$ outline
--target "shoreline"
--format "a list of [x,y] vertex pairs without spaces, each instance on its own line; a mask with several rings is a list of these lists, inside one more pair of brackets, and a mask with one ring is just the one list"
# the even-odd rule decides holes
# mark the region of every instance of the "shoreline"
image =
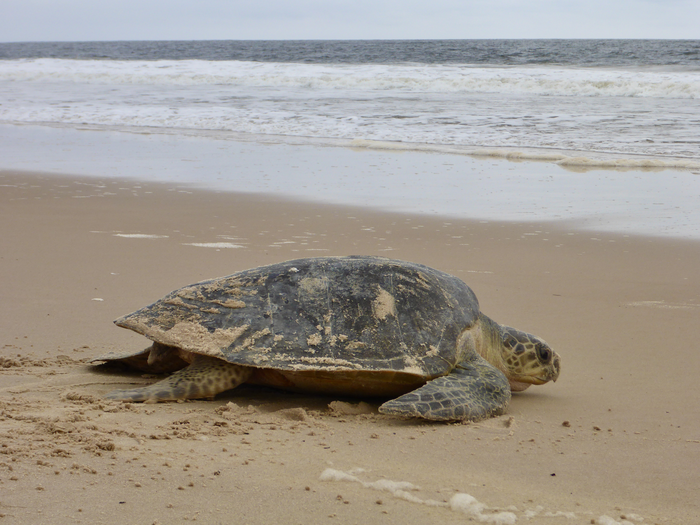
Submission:
[[[595,236],[589,238],[597,240],[603,236],[609,243],[628,239],[644,242],[677,243],[690,246],[700,243],[700,238],[676,236],[662,233],[595,229],[595,225],[586,225],[583,219],[547,219],[463,217],[436,212],[432,213],[413,212],[394,209],[382,209],[376,206],[323,201],[313,198],[281,193],[258,191],[238,191],[210,188],[182,182],[120,177],[18,169],[4,169],[0,167],[0,188],[14,188],[20,191],[31,191],[37,184],[50,186],[58,189],[73,186],[76,194],[71,197],[78,199],[117,197],[113,190],[131,191],[133,195],[152,195],[155,190],[168,193],[210,195],[214,199],[231,199],[237,202],[274,203],[274,205],[310,207],[346,212],[351,216],[379,216],[401,218],[410,218],[415,221],[447,224],[458,223],[471,224],[477,227],[516,228],[524,236],[548,234]],[[16,196],[12,199],[25,199],[29,197]]]
[[139,135],[158,135],[218,140],[230,142],[250,143],[274,145],[330,147],[384,151],[422,153],[467,156],[477,159],[491,158],[519,163],[527,161],[555,164],[567,170],[578,172],[597,170],[630,171],[695,171],[700,170],[700,159],[688,156],[657,156],[628,152],[607,152],[592,150],[539,147],[463,145],[349,138],[342,138],[248,133],[221,129],[170,128],[165,127],[60,123],[38,121],[34,122],[3,122],[0,126],[33,128],[33,127],[63,130],[121,133]]
[[[4,168],[114,178],[128,176],[134,180],[167,181],[195,188],[229,192],[263,193],[329,204],[355,205],[387,211],[458,219],[561,223],[583,231],[602,231],[667,237],[700,239],[700,220],[698,172],[691,170],[623,169],[576,169],[549,162],[414,151],[291,144],[230,141],[208,136],[144,135],[107,130],[100,131],[0,125],[1,150]],[[42,150],[40,159],[35,153]]]
[[[484,222],[285,199],[271,195],[206,191],[171,183],[5,172],[0,173],[0,233],[5,249],[0,260],[0,283],[1,399],[0,434],[6,447],[0,461],[1,511],[8,523],[51,523],[198,520],[207,522],[238,514],[244,522],[316,521],[406,523],[462,523],[466,517],[459,508],[426,505],[363,485],[380,479],[411,483],[414,499],[447,503],[457,494],[469,494],[488,506],[487,513],[512,512],[520,524],[609,523],[665,523],[692,524],[699,511],[694,467],[700,460],[700,405],[695,394],[697,315],[700,310],[700,243],[691,240],[586,232],[550,223]],[[154,379],[87,365],[88,360],[110,350],[140,349],[146,342],[141,336],[113,327],[112,320],[186,284],[256,266],[307,256],[353,254],[380,255],[423,263],[460,277],[474,289],[487,316],[544,337],[562,357],[562,376],[556,384],[533,388],[514,397],[506,415],[473,425],[439,425],[397,420],[376,414],[376,402],[290,395],[249,386],[209,401],[147,405],[105,402],[100,397],[110,390]],[[327,468],[354,475],[360,482],[319,480]]]

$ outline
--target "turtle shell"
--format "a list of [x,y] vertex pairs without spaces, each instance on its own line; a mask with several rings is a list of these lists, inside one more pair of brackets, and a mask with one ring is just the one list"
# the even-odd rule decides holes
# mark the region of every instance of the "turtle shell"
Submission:
[[116,320],[116,325],[133,330],[158,343],[220,358],[236,364],[283,371],[369,371],[400,372],[428,379],[446,374],[458,362],[457,339],[464,330],[473,326],[479,316],[478,301],[470,288],[458,278],[422,265],[376,257],[354,256],[299,259],[239,272],[229,276],[205,281],[176,290],[153,304]]

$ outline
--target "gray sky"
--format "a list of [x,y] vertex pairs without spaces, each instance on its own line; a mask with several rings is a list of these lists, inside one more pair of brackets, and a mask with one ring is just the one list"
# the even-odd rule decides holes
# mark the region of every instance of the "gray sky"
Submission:
[[700,0],[0,0],[0,41],[172,40],[229,39],[411,39],[530,38],[700,38]]

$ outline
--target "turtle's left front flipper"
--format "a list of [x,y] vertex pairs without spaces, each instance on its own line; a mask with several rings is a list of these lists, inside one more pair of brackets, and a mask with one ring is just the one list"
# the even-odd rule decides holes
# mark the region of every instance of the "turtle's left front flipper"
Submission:
[[380,406],[379,411],[385,414],[412,417],[421,417],[427,419],[441,421],[467,420],[476,421],[502,414],[505,410],[511,398],[511,391],[509,383],[504,374],[480,357],[475,357],[472,361],[461,363],[446,376],[433,379],[421,388],[389,401]]

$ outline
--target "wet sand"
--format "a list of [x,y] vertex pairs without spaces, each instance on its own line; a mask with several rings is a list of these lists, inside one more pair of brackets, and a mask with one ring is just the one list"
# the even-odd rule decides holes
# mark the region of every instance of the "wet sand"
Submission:
[[[345,523],[463,523],[467,520],[531,524],[697,523],[700,455],[700,402],[697,387],[700,293],[700,242],[568,230],[556,223],[504,223],[445,219],[280,199],[266,195],[193,191],[172,184],[48,175],[0,171],[0,521],[4,523]],[[112,320],[188,283],[301,256],[372,254],[419,262],[459,276],[475,290],[484,312],[498,321],[538,334],[563,356],[560,381],[516,394],[506,415],[482,423],[444,424],[400,420],[377,414],[378,402],[293,395],[262,388],[243,387],[208,401],[148,405],[107,402],[100,397],[112,389],[151,382],[154,378],[87,364],[103,352],[146,347],[146,339],[112,325]],[[463,495],[467,493],[486,506],[479,510]]]
[[540,161],[527,160],[528,153],[516,149],[461,153],[455,150],[423,152],[420,144],[364,141],[336,141],[334,146],[322,145],[303,137],[259,136],[220,132],[167,133],[163,130],[144,128],[113,129],[85,126],[78,128],[0,124],[0,168],[123,179],[175,183],[192,188],[229,192],[274,194],[314,202],[379,209],[392,212],[449,217],[459,219],[522,222],[555,221],[581,230],[616,232],[700,240],[700,169],[667,170],[634,165],[644,158],[620,160],[611,155],[596,160],[603,164],[597,166],[592,158],[570,157],[582,164],[558,163],[556,150],[537,151]]

